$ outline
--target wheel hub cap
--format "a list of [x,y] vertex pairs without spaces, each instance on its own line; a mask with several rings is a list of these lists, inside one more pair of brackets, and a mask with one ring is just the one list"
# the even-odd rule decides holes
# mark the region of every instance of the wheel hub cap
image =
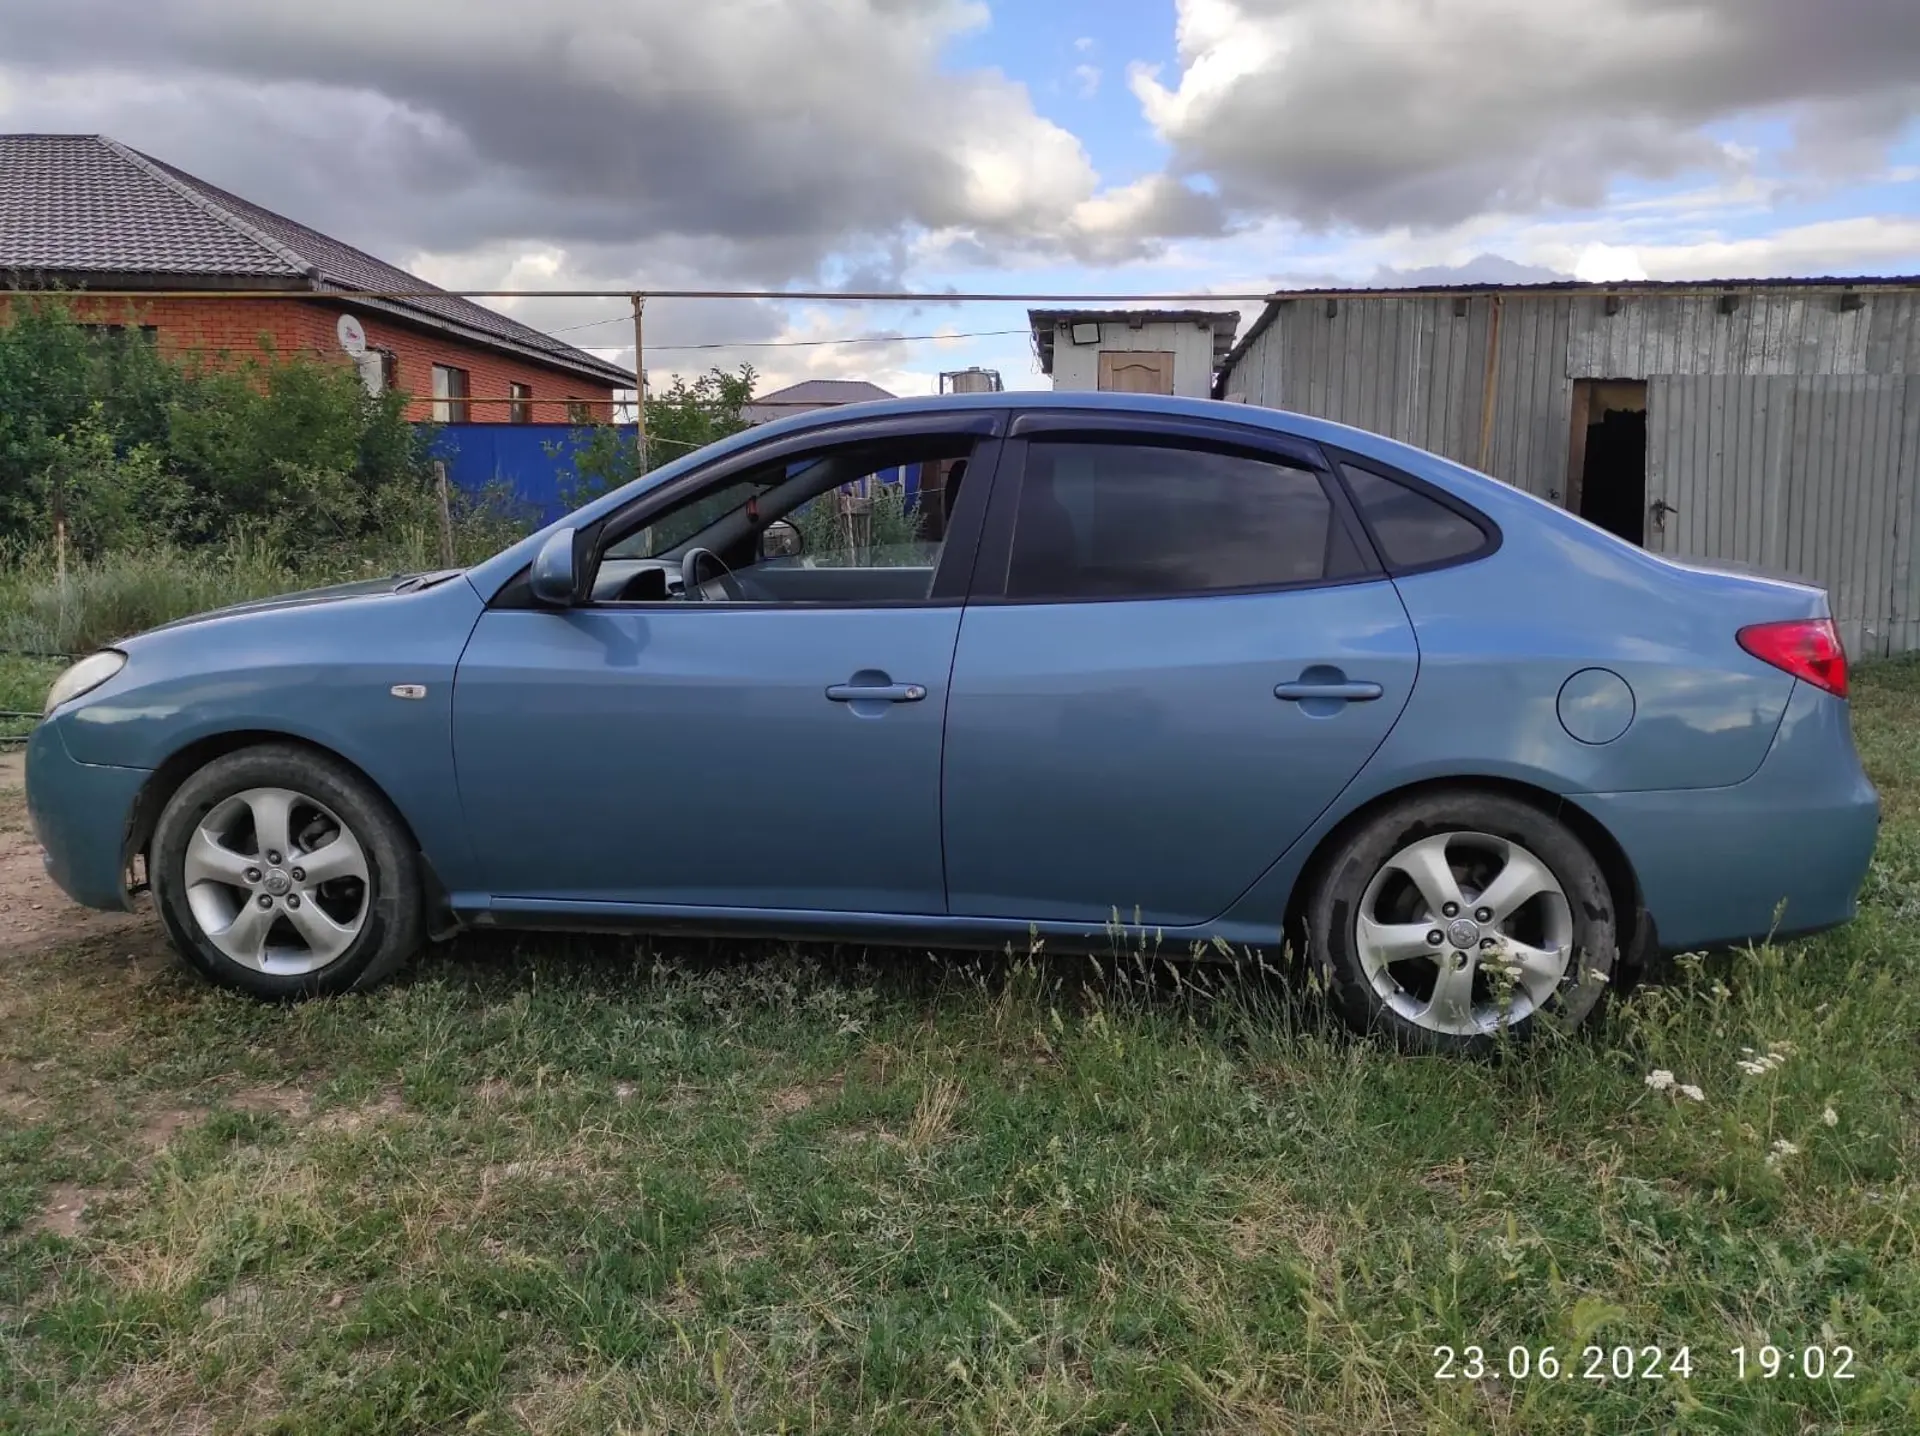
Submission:
[[239,965],[275,975],[296,976],[317,971],[341,957],[361,933],[368,915],[372,873],[367,851],[336,813],[310,796],[286,788],[257,788],[238,793],[212,807],[190,839],[179,876],[191,916],[212,946]]
[[1419,838],[1385,860],[1361,896],[1353,936],[1361,967],[1380,1000],[1402,1019],[1436,1033],[1471,1037],[1523,1019],[1552,999],[1572,967],[1574,926],[1571,905],[1551,868],[1515,841],[1484,833],[1455,830]]

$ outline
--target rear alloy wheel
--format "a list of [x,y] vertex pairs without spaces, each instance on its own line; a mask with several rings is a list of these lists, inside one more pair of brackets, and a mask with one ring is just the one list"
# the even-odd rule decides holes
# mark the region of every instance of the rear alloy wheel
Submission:
[[273,744],[218,758],[187,780],[168,805],[156,830],[151,863],[156,900],[176,945],[195,966],[216,981],[268,998],[340,992],[371,985],[387,975],[417,946],[420,930],[420,889],[417,859],[402,825],[385,800],[342,764],[310,750]]
[[1614,964],[1616,933],[1610,891],[1597,863],[1570,829],[1524,802],[1499,795],[1463,792],[1419,797],[1381,812],[1351,836],[1329,865],[1309,905],[1309,936],[1345,1018],[1360,1031],[1384,1031],[1409,1050],[1479,1051],[1503,1033],[1524,1038],[1544,1013],[1571,1026],[1589,1017],[1603,995]]

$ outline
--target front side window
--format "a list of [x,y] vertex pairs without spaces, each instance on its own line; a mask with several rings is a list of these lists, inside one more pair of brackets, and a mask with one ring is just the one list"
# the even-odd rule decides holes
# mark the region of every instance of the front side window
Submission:
[[433,397],[433,421],[440,423],[463,423],[469,420],[469,378],[467,370],[443,365],[434,365],[432,369]]
[[1052,599],[1149,597],[1304,584],[1353,577],[1366,566],[1315,472],[1275,461],[1228,453],[1131,442],[1033,441],[1028,447],[1006,589],[1009,598]]
[[[713,601],[820,604],[872,604],[923,600],[930,597],[952,506],[961,489],[974,442],[970,436],[950,435],[869,443],[776,462],[730,476],[618,535],[606,550],[593,589],[599,601]],[[925,482],[935,473],[946,481],[935,488]]]

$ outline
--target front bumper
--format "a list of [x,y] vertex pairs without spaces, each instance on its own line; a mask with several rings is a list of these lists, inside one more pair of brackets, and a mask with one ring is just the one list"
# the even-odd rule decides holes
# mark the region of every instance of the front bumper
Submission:
[[1761,767],[1741,784],[1717,788],[1578,795],[1568,799],[1590,813],[1619,841],[1639,881],[1645,906],[1657,925],[1662,948],[1672,951],[1712,948],[1829,928],[1850,920],[1878,837],[1879,802],[1852,745],[1848,705],[1802,683],[1797,685],[1773,745]]
[[80,763],[71,756],[56,720],[41,723],[30,736],[26,759],[26,790],[29,814],[49,877],[81,905],[108,910],[127,910],[130,905],[125,882],[127,838],[136,800],[151,775],[149,770]]

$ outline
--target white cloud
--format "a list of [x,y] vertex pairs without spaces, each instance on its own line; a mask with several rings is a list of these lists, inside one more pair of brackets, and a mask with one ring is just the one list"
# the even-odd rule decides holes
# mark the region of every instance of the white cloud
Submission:
[[1628,281],[1644,280],[1649,277],[1634,248],[1595,243],[1587,246],[1581,253],[1574,267],[1574,277],[1587,282]]
[[817,277],[831,255],[880,251],[920,230],[973,232],[991,244],[1038,247],[1063,241],[1077,206],[1099,194],[1100,180],[1076,136],[1036,113],[1026,88],[992,69],[955,70],[941,63],[951,42],[988,22],[986,6],[967,0],[813,0],[801,6],[753,0],[404,0],[336,0],[327,6],[262,4],[255,0],[8,0],[0,9],[0,65],[11,126],[109,132],[247,197],[372,247],[453,250],[515,240],[579,247],[630,246],[636,268],[658,245],[687,240],[708,247],[710,275],[765,280]]
[[1753,154],[1713,137],[1711,125],[1753,113],[1779,113],[1797,121],[1797,159],[1816,167],[1828,156],[1856,169],[1869,164],[1920,110],[1920,6],[1909,0],[1599,0],[1576,6],[1538,0],[1178,0],[1179,74],[1167,81],[1152,67],[1136,66],[1129,78],[1147,119],[1174,151],[1176,172],[1212,175],[1232,207],[1324,226],[1444,226],[1488,210],[1525,211],[1600,203],[1618,176],[1668,177],[1690,170],[1740,173]]
[[1090,99],[1097,95],[1102,79],[1102,72],[1098,66],[1083,63],[1074,67],[1072,74],[1076,84],[1076,92],[1082,99]]

